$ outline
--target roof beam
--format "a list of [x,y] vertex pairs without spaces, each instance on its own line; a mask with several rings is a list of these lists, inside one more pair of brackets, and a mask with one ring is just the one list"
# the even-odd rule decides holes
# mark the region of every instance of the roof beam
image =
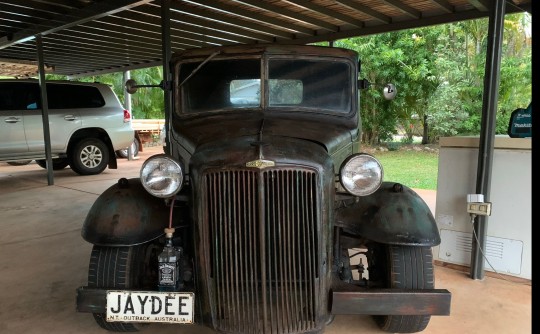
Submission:
[[64,29],[68,28],[118,12],[134,7],[148,3],[153,0],[108,0],[90,4],[83,8],[72,11],[63,16],[59,24],[54,24],[47,22],[39,25],[35,25],[16,33],[0,38],[0,49],[34,38],[38,34],[45,35]]
[[476,10],[468,10],[470,11],[459,12],[429,17],[425,16],[417,21],[412,20],[395,22],[394,23],[367,27],[356,29],[346,30],[335,33],[299,39],[292,41],[281,41],[286,44],[297,43],[304,44],[343,39],[353,37],[358,37],[371,35],[390,32],[394,31],[434,25],[457,22],[466,20],[482,18],[486,15]]
[[290,32],[277,29],[260,24],[230,17],[226,17],[217,13],[201,10],[194,7],[188,7],[178,2],[173,2],[171,5],[171,9],[182,13],[188,17],[192,17],[192,20],[199,16],[198,21],[205,25],[219,30],[224,32],[229,31],[234,32],[240,35],[247,37],[254,33],[261,33],[270,35],[272,39],[275,37],[280,37],[289,40],[296,38],[294,34]]
[[288,30],[294,33],[297,33],[305,35],[316,35],[316,32],[311,29],[302,27],[296,24],[292,24],[289,22],[278,19],[247,10],[231,5],[227,5],[223,3],[213,0],[199,0],[195,3],[202,5],[212,8],[216,9],[235,15],[252,20],[256,22],[262,22],[273,25],[282,29]]
[[337,2],[349,8],[362,13],[373,18],[374,19],[387,24],[392,22],[392,21],[391,17],[390,17],[372,9],[369,7],[358,3],[351,0],[337,0]]
[[455,11],[455,7],[446,0],[432,0],[430,1],[436,4],[447,13],[451,13]]
[[290,18],[306,23],[316,26],[316,27],[326,29],[326,30],[335,32],[339,31],[339,27],[322,20],[315,18],[296,12],[290,10],[284,7],[276,6],[275,5],[258,0],[238,0],[251,6],[262,9],[272,12],[277,13]]
[[[191,34],[198,34],[198,39],[214,45],[219,44],[224,44],[224,41],[231,42],[250,43],[254,41],[253,39],[238,35],[233,34],[224,30],[209,29],[207,21],[201,19],[199,25],[189,25],[184,22],[188,22],[187,17],[182,15],[175,11],[171,11],[170,16],[170,25],[172,30],[181,32],[177,35]],[[161,24],[160,13],[160,8],[152,6],[144,6],[144,13],[133,10],[123,16],[122,12],[112,18],[111,24],[117,17],[124,19],[127,26],[142,27],[145,25],[132,20],[144,20],[149,23],[153,23],[156,25],[147,25],[148,29],[156,32],[160,34],[159,28]],[[264,34],[257,37],[267,38]],[[220,42],[216,42],[219,38]],[[176,32],[173,36],[178,34]]]
[[468,2],[472,5],[478,10],[480,11],[487,12],[489,9],[489,5],[487,1],[485,0],[469,0]]
[[391,0],[383,0],[385,3],[395,8],[396,8],[405,14],[415,19],[419,19],[422,17],[422,13],[419,11],[405,4],[401,1]]
[[67,75],[70,80],[78,79],[78,78],[111,73],[122,72],[129,70],[133,70],[158,66],[162,66],[162,61],[160,60],[158,61],[151,61],[138,63],[134,63],[128,66],[124,66],[116,68],[104,69],[97,70],[79,69],[77,71],[73,71]]
[[342,21],[350,24],[359,28],[364,27],[364,22],[356,19],[350,16],[334,11],[329,10],[328,8],[321,5],[318,5],[308,0],[286,0],[289,2],[305,8],[319,13],[325,15],[329,17],[333,17]]

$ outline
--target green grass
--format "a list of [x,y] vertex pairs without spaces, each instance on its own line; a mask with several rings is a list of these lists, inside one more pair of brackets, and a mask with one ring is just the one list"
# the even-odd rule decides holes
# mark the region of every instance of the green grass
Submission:
[[403,147],[396,151],[375,151],[370,153],[382,163],[384,174],[383,181],[397,182],[412,188],[431,190],[437,190],[438,162],[438,153],[423,151],[408,150]]

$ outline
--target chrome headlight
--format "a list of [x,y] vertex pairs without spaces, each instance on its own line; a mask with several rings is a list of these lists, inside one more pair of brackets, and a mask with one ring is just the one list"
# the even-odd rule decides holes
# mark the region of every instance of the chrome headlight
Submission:
[[161,198],[167,198],[176,194],[182,188],[183,180],[183,171],[181,165],[168,155],[160,154],[151,157],[144,162],[141,168],[140,175],[141,182],[144,188],[152,195]]
[[351,194],[357,196],[366,196],[372,194],[379,188],[382,183],[383,177],[383,170],[379,161],[372,156],[367,154],[362,153],[350,156],[344,161],[340,169],[340,184]]

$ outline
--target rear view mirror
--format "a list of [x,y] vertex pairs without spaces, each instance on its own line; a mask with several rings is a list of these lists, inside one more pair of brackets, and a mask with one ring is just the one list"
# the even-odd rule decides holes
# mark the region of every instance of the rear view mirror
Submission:
[[[386,100],[391,100],[395,98],[397,94],[397,90],[394,84],[390,83],[388,83],[384,86],[383,90],[383,94]],[[359,80],[358,81],[358,88],[361,89],[366,89],[370,87],[371,86],[382,86],[380,85],[375,83],[375,84],[371,83],[366,79],[361,79]]]
[[397,93],[396,86],[390,83],[389,83],[383,88],[383,92],[384,96],[387,100],[391,100],[394,99]]
[[138,85],[136,81],[134,79],[130,79],[126,81],[125,86],[126,92],[129,94],[133,94],[139,89],[137,88],[146,87],[158,87],[164,89],[170,87],[166,82],[162,81],[157,85]]
[[130,79],[126,81],[125,86],[126,92],[130,94],[134,94],[137,91],[138,87],[136,82],[134,79]]

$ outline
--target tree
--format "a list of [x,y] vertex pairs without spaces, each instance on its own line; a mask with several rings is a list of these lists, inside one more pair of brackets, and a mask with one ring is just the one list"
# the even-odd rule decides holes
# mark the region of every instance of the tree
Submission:
[[[370,82],[374,82],[378,90],[368,90],[361,102],[361,107],[363,139],[367,144],[373,144],[382,140],[391,140],[399,126],[404,131],[407,137],[411,141],[415,129],[414,124],[419,122],[425,127],[427,108],[431,96],[439,85],[438,78],[435,74],[435,49],[440,28],[433,27],[429,28],[414,29],[337,41],[336,45],[352,49],[358,52],[362,61],[362,73]],[[395,100],[387,101],[381,96],[380,85],[388,82],[392,82],[397,86],[398,94]]]
[[[372,144],[391,139],[397,128],[405,133],[407,141],[411,141],[413,135],[418,135],[417,124],[422,128],[422,143],[436,142],[440,136],[457,135],[476,135],[480,133],[483,87],[488,36],[488,19],[478,19],[455,23],[336,41],[336,45],[357,51],[362,61],[362,77],[380,85],[386,82],[394,82],[398,90],[396,99],[389,102],[382,99],[379,87],[362,92],[361,107],[363,142]],[[496,130],[496,134],[505,134],[511,112],[516,109],[527,107],[531,100],[532,70],[531,39],[526,34],[526,26],[531,23],[528,14],[513,14],[505,16],[505,24]]]
[[[437,67],[445,85],[439,88],[447,91],[435,95],[430,107],[430,113],[438,123],[434,137],[446,135],[478,135],[480,132],[483,95],[483,80],[485,73],[485,61],[487,49],[488,19],[478,19],[451,24],[445,26],[446,32],[440,37],[442,49],[438,50],[439,58]],[[503,52],[501,62],[499,101],[496,122],[496,134],[506,134],[510,114],[514,109],[527,107],[531,100],[532,84],[530,38],[526,37],[527,14],[513,14],[505,16],[505,27],[503,37]]]

